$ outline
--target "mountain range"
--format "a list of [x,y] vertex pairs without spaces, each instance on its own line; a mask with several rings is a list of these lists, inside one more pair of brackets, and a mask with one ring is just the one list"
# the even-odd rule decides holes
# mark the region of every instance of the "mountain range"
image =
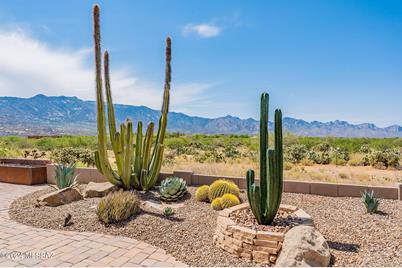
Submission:
[[[61,135],[65,134],[84,135],[96,135],[96,103],[92,101],[85,101],[76,97],[56,96],[47,96],[39,94],[30,98],[6,97],[0,97],[0,135]],[[316,121],[308,122],[303,120],[287,117],[283,117],[283,123],[284,131],[303,136],[363,137],[402,137],[402,127],[397,125],[381,128],[371,123],[357,124],[351,124],[345,121],[320,122]],[[217,118],[207,118],[187,115],[182,113],[170,112],[168,120],[168,132],[216,134],[254,134],[259,132],[259,122],[253,118],[241,119],[230,115]],[[145,123],[151,121],[158,123],[160,112],[144,106],[136,106],[115,104],[116,121],[122,122],[130,117],[134,122],[141,120]]]

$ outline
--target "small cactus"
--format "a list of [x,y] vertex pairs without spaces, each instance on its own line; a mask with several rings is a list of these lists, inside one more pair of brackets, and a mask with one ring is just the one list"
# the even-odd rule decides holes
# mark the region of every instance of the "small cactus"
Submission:
[[201,202],[205,202],[209,201],[208,193],[209,191],[209,186],[207,185],[202,185],[196,190],[195,195],[196,200]]
[[240,191],[238,186],[233,182],[228,180],[222,179],[218,180],[217,180],[210,185],[208,195],[211,202],[216,198],[221,197],[226,193],[230,193],[238,197],[240,195]]
[[219,196],[218,198],[216,198],[212,201],[211,206],[212,209],[217,210],[222,210],[222,200]]
[[240,202],[239,198],[235,195],[229,193],[224,195],[220,198],[221,200],[221,208],[223,209],[232,207],[240,204]]
[[174,212],[173,208],[169,207],[165,207],[163,210],[163,215],[166,217],[168,217],[174,214]]
[[379,199],[375,198],[374,195],[374,191],[368,192],[366,189],[362,194],[362,200],[366,208],[367,212],[371,214],[376,212],[378,208],[379,204]]

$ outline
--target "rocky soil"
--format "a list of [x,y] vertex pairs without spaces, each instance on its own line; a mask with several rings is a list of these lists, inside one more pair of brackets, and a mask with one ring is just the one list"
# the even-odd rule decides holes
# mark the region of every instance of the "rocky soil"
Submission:
[[[189,187],[189,194],[184,201],[184,206],[175,209],[176,213],[170,218],[164,217],[161,212],[151,207],[145,207],[140,214],[123,223],[106,226],[98,221],[95,211],[100,198],[92,198],[57,207],[44,207],[36,205],[36,199],[52,189],[39,191],[16,200],[12,204],[9,212],[12,219],[25,224],[43,228],[82,231],[90,231],[130,237],[141,240],[164,249],[178,259],[192,266],[253,266],[257,265],[235,257],[226,252],[215,247],[212,242],[216,222],[217,212],[211,209],[208,204],[195,201],[191,196],[195,191],[195,187]],[[339,198],[299,194],[284,193],[282,203],[300,207],[313,217],[315,226],[325,237],[331,249],[332,258],[331,265],[336,266],[402,266],[402,202],[394,200],[381,200],[379,208],[381,212],[376,214],[366,214],[365,209],[359,198]],[[66,213],[71,213],[73,225],[62,227]],[[155,199],[155,192],[140,196],[144,199]],[[246,194],[242,193],[242,199],[247,200]]]

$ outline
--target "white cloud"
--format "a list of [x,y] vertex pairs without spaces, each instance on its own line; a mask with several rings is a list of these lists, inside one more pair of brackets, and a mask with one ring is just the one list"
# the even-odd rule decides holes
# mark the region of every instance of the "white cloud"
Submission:
[[[39,93],[47,95],[55,95],[76,96],[83,99],[90,100],[95,99],[94,67],[92,65],[92,49],[71,50],[52,48],[45,43],[35,39],[22,30],[0,30],[0,96],[7,96],[30,97]],[[112,68],[111,73],[112,92],[115,103],[138,105],[143,105],[153,108],[161,108],[163,85],[136,77],[133,71],[129,68]],[[200,83],[184,83],[178,84],[172,83],[172,109],[180,110],[191,102],[201,99],[211,85]]]
[[205,23],[201,24],[187,24],[183,29],[183,34],[186,36],[193,33],[198,35],[199,36],[204,38],[208,38],[212,37],[219,36],[222,30],[222,28],[212,24],[208,24]]

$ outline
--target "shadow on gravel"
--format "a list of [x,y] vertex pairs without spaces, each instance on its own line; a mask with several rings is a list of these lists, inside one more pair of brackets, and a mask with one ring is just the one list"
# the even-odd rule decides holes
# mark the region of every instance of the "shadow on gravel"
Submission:
[[336,242],[332,241],[327,241],[328,244],[331,249],[342,251],[350,252],[354,253],[358,253],[358,252],[360,248],[361,247],[357,244],[347,243]]
[[388,216],[389,214],[385,212],[381,211],[376,211],[375,214],[382,216]]
[[173,215],[172,216],[168,216],[168,217],[161,214],[149,211],[143,211],[144,214],[148,214],[153,216],[165,219],[170,221],[177,222],[183,222],[184,220],[183,218],[179,218]]

